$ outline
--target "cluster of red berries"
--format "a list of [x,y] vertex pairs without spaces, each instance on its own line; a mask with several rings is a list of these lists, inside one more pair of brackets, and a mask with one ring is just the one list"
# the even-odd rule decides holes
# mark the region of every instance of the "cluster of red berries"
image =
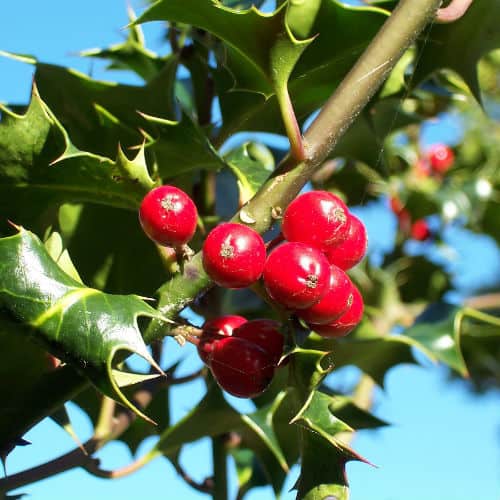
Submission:
[[397,218],[399,227],[403,233],[418,241],[425,241],[432,237],[432,232],[426,219],[424,218],[420,218],[412,222],[412,218],[410,212],[404,206],[401,200],[397,197],[392,197],[390,200],[390,205],[391,209]]
[[346,335],[360,322],[363,310],[363,302],[360,294],[345,272],[359,262],[366,252],[367,240],[366,231],[362,222],[350,212],[342,200],[331,193],[324,191],[312,191],[298,196],[283,213],[282,230],[284,241],[266,254],[266,246],[261,236],[250,227],[235,223],[225,223],[218,226],[209,233],[203,245],[203,263],[205,271],[216,284],[228,288],[241,288],[249,286],[262,277],[267,292],[274,301],[304,319],[311,328],[323,336],[336,337]]
[[[270,298],[303,320],[312,330],[325,337],[341,337],[352,331],[361,320],[364,306],[361,294],[345,272],[360,262],[366,253],[367,237],[363,223],[352,214],[340,198],[327,191],[310,191],[297,197],[284,212],[282,223],[282,241],[268,250],[260,234],[247,225],[231,222],[218,225],[207,235],[202,248],[202,261],[206,274],[219,286],[234,289],[247,287],[261,279]],[[214,319],[205,325],[198,347],[198,351],[220,385],[230,393],[243,397],[256,395],[267,387],[282,354],[283,338],[276,322],[269,320],[247,321],[238,315]],[[190,198],[180,190],[171,186],[163,186],[150,191],[140,206],[139,218],[146,234],[157,243],[181,249],[195,233],[197,218],[196,207]]]
[[268,386],[272,379],[283,352],[284,338],[279,329],[279,323],[269,319],[258,319],[247,321],[244,317],[236,315],[228,315],[215,318],[206,322],[203,327],[197,348],[200,357],[209,368],[218,384],[226,391],[234,396],[247,398],[256,396],[264,391]]
[[418,159],[415,165],[415,170],[416,174],[422,177],[428,177],[433,175],[439,177],[443,176],[453,165],[455,160],[455,156],[453,150],[444,144],[438,143],[433,145],[428,149],[426,150],[425,154]]

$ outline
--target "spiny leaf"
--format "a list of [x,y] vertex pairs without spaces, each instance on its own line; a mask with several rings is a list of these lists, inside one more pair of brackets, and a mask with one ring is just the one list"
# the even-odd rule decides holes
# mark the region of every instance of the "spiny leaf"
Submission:
[[[310,31],[310,35],[317,35],[298,60],[289,76],[287,85],[296,115],[301,123],[321,106],[351,67],[386,19],[387,11],[374,7],[357,7],[347,6],[335,0],[322,0]],[[220,100],[221,109],[224,120],[219,136],[224,139],[241,130],[267,131],[275,133],[284,131],[276,95],[265,99],[260,95],[234,91],[233,84],[233,75],[226,68],[219,66],[214,74]],[[311,2],[304,2],[303,8],[309,9]]]
[[[297,499],[304,500],[323,500],[327,499],[344,500],[348,500],[349,494],[345,472],[345,464],[348,459],[340,449],[329,447],[329,443],[320,436],[304,429],[302,435],[301,474],[295,486],[297,490]],[[329,457],[325,461],[325,457]]]
[[160,176],[164,178],[171,178],[194,170],[207,169],[218,169],[226,165],[217,153],[204,132],[190,117],[183,113],[181,121],[172,121],[155,116],[143,115],[149,127],[154,131],[150,134],[144,131],[147,150],[153,151]]
[[331,412],[339,419],[356,430],[363,429],[371,429],[389,425],[385,421],[380,419],[371,413],[359,407],[351,397],[346,396],[334,395],[329,406]]
[[414,81],[418,83],[431,74],[443,68],[448,68],[458,73],[468,86],[475,97],[480,101],[481,97],[477,73],[477,66],[480,58],[488,52],[500,47],[500,32],[498,28],[498,20],[500,16],[500,0],[484,0],[472,2],[464,16],[450,24],[434,24],[432,28],[427,35],[423,36],[419,48],[420,55],[414,74]]
[[219,3],[208,0],[158,0],[138,18],[137,23],[160,20],[184,23],[201,28],[213,34],[225,42],[225,61],[236,80],[234,87],[261,93],[268,97],[276,91],[276,87],[282,88],[300,55],[310,41],[296,41],[285,24],[286,11],[283,7],[279,8],[272,14],[264,14],[253,7],[247,10],[234,10]]
[[240,432],[242,437],[243,445],[247,446],[254,451],[263,467],[266,475],[273,487],[275,493],[279,493],[289,470],[287,462],[280,447],[274,428],[273,416],[285,396],[285,392],[281,392],[276,399],[274,403],[261,408],[255,412],[247,415],[242,415],[243,422],[247,425],[243,426]]
[[108,295],[94,289],[87,288],[67,275],[50,257],[41,242],[34,234],[20,228],[16,235],[0,239],[0,306],[4,308],[25,328],[30,328],[34,337],[48,346],[57,356],[71,364],[80,372],[87,376],[101,391],[116,399],[143,417],[148,419],[124,397],[113,372],[113,363],[118,352],[136,353],[161,371],[149,354],[137,325],[137,316],[159,317],[158,313],[137,296]]
[[[157,76],[144,86],[125,85],[94,80],[78,72],[57,66],[38,63],[34,77],[41,96],[67,131],[71,140],[79,149],[109,157],[115,154],[119,143],[125,148],[136,146],[141,142],[140,128],[147,128],[147,123],[137,111],[168,119],[174,119],[176,115],[174,100],[174,85],[177,68],[177,57],[170,56]],[[116,117],[115,126],[103,119],[103,113],[98,110],[104,110],[112,117]]]
[[310,337],[307,344],[318,349],[328,349],[333,351],[333,359],[336,367],[339,368],[343,366],[352,365],[358,366],[361,370],[369,375],[378,384],[383,387],[385,375],[390,368],[400,363],[415,363],[411,350],[411,341],[401,336],[381,335],[366,317],[357,330],[344,339],[336,340],[322,338],[314,336]]
[[[58,218],[60,231],[73,261],[85,283],[89,286],[111,293],[125,294],[132,293],[149,296],[158,288],[165,279],[166,275],[158,271],[162,266],[157,248],[144,234],[138,220],[137,212],[89,203],[84,205],[64,204],[59,210]],[[141,265],[137,266],[137,255],[141,255]]]
[[0,125],[0,213],[18,223],[30,223],[47,210],[65,202],[86,201],[136,210],[144,194],[153,186],[146,167],[143,151],[140,150],[134,160],[128,160],[120,149],[116,161],[104,157],[78,150],[71,142],[66,131],[41,99],[35,86],[29,107],[24,115],[17,115],[3,108],[3,119]]
[[206,395],[198,405],[181,420],[164,431],[154,449],[169,457],[176,457],[181,447],[186,443],[192,442],[206,436],[217,436],[233,431],[241,434],[244,445],[252,449],[262,464],[270,480],[275,482],[275,487],[279,489],[288,467],[280,449],[269,421],[277,404],[271,405],[252,414],[242,415],[235,411],[225,400],[221,391],[215,384],[211,384]]
[[299,396],[301,401],[300,406],[303,406],[310,397],[312,393],[329,373],[333,370],[334,365],[333,361],[334,357],[332,352],[327,351],[327,349],[320,350],[304,349],[297,347],[291,352],[290,364],[291,363],[290,369],[293,382],[292,386]]

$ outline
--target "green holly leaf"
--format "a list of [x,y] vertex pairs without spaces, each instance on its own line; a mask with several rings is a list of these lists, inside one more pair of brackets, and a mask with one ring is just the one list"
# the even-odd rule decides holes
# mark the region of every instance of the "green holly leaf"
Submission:
[[235,80],[233,87],[260,93],[267,97],[275,93],[286,90],[286,81],[302,52],[310,42],[309,40],[301,41],[296,40],[285,23],[286,10],[283,5],[271,14],[263,14],[254,7],[244,10],[235,10],[208,0],[159,0],[143,13],[135,23],[141,23],[158,20],[189,24],[205,30],[221,39],[225,45],[224,63],[230,70]]
[[120,385],[143,380],[143,375],[133,381],[127,376],[125,380],[113,366],[123,353],[138,354],[161,372],[147,350],[137,325],[137,317],[142,316],[159,319],[158,313],[137,296],[107,295],[95,289],[87,288],[69,276],[52,260],[41,242],[34,234],[20,228],[16,235],[0,239],[0,305],[25,328],[30,328],[33,336],[39,341],[47,345],[53,353],[76,368],[81,373],[88,377],[102,392],[116,399],[130,409],[147,419],[123,394]]
[[[369,6],[357,7],[347,6],[335,0],[323,0],[317,11],[309,33],[316,36],[298,60],[289,76],[287,86],[293,105],[295,114],[301,123],[323,104],[357,59],[385,21],[388,12],[380,8]],[[259,95],[235,91],[232,73],[220,65],[214,74],[224,120],[219,135],[221,141],[242,130],[263,131],[277,133],[284,133],[278,100],[274,95],[266,99]],[[299,29],[306,29],[316,8],[316,2],[295,2],[298,14],[305,8],[304,23]]]
[[282,454],[272,428],[268,423],[275,408],[279,405],[279,401],[252,414],[247,415],[241,414],[232,408],[224,398],[220,389],[214,384],[210,384],[207,393],[198,405],[181,420],[164,431],[154,448],[152,453],[161,453],[170,458],[175,458],[183,445],[206,436],[216,436],[226,434],[232,431],[239,433],[245,446],[251,448],[263,465],[269,480],[273,480],[272,474],[280,474],[273,479],[281,482],[289,468]]
[[170,56],[157,76],[144,86],[135,86],[97,81],[75,71],[57,66],[40,63],[37,64],[34,78],[42,98],[67,131],[72,142],[80,149],[108,157],[113,157],[119,144],[125,149],[139,145],[142,140],[140,129],[147,129],[148,123],[138,112],[153,115],[166,119],[174,119],[176,115],[174,100],[174,85],[177,68],[177,57]]
[[331,446],[329,442],[319,435],[304,429],[302,433],[301,452],[301,474],[295,486],[297,490],[297,498],[303,500],[323,500],[329,498],[333,498],[337,500],[348,500],[349,493],[345,471],[345,463],[349,460],[359,459],[356,455],[345,452],[341,449]]
[[[166,63],[166,59],[161,57],[152,51],[147,49],[142,28],[138,25],[131,24],[128,28],[128,34],[127,38],[124,42],[113,45],[105,49],[90,49],[80,52],[80,56],[104,59],[111,61],[107,68],[109,70],[132,70],[147,82],[153,80],[158,74]],[[132,22],[137,18],[131,6],[127,7],[129,19]]]
[[[136,211],[125,210],[90,203],[85,205],[63,204],[58,213],[59,229],[69,253],[84,282],[90,286],[111,293],[127,294],[134,293],[150,297],[167,278],[167,273],[158,272],[163,268],[158,250],[154,243],[146,237],[139,223]],[[137,267],[137,255],[141,260],[141,265]],[[87,244],[92,240],[92,245]]]
[[444,68],[453,70],[462,78],[476,98],[481,102],[481,93],[478,80],[477,69],[480,58],[489,52],[500,47],[500,33],[497,27],[497,21],[500,16],[500,0],[485,0],[477,2],[472,2],[464,16],[450,24],[434,24],[428,34],[423,36],[419,46],[419,57],[413,78],[416,85],[433,73]]
[[271,483],[276,494],[281,490],[289,468],[280,446],[274,427],[273,420],[273,415],[286,395],[285,392],[281,392],[272,404],[261,408],[255,412],[241,417],[245,425],[240,430],[243,445],[249,447],[255,453],[263,467],[268,480]]
[[457,314],[460,314],[460,309],[451,309],[445,318],[437,321],[418,321],[411,327],[405,330],[404,335],[413,341],[416,347],[422,351],[435,361],[440,361],[446,364],[463,376],[468,376],[468,371],[461,351],[460,342],[460,337],[461,333],[456,321]]
[[216,170],[226,165],[208,139],[204,131],[190,117],[183,113],[182,119],[178,121],[172,121],[155,116],[143,115],[149,128],[153,130],[151,134],[144,131],[146,149],[153,152],[158,171],[161,177],[169,179],[194,170],[207,169]]
[[272,153],[264,146],[257,143],[248,142],[226,154],[224,158],[231,170],[237,178],[241,204],[245,203],[252,198],[274,169],[274,159]]
[[351,427],[339,419],[333,414],[331,406],[333,402],[332,396],[319,391],[313,391],[307,401],[291,422],[309,429],[321,435],[326,439],[331,441],[333,445],[337,444],[335,440],[335,435],[341,433],[354,431]]
[[350,365],[355,365],[372,378],[379,386],[383,387],[385,375],[390,368],[401,363],[415,363],[411,348],[412,342],[403,336],[387,335],[380,334],[371,322],[366,317],[359,327],[345,339],[334,340],[311,336],[306,344],[319,349],[325,349],[332,350],[334,363],[337,368]]
[[29,107],[24,115],[18,115],[2,107],[3,120],[0,124],[0,213],[17,223],[28,224],[38,220],[47,210],[52,209],[60,203],[84,201],[121,207],[136,210],[145,193],[153,186],[145,162],[144,152],[141,148],[135,158],[130,161],[119,148],[116,160],[81,151],[72,144],[67,133],[34,88],[32,97]]
[[369,412],[359,407],[351,397],[338,395],[334,395],[329,406],[330,411],[337,418],[349,426],[356,430],[365,429],[373,429],[389,425],[388,423]]

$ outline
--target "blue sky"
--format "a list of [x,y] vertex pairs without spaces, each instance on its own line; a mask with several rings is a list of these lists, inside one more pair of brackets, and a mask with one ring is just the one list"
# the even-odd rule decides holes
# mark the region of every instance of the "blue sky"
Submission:
[[[351,500],[468,500],[475,498],[482,500],[500,500],[500,399],[497,393],[476,397],[465,391],[459,382],[448,383],[446,370],[424,361],[425,366],[399,366],[389,372],[385,391],[377,390],[374,412],[394,425],[375,432],[361,432],[354,442],[355,449],[379,467],[375,468],[362,464],[349,464],[348,471],[352,489]],[[31,54],[43,61],[69,66],[84,72],[91,72],[95,78],[117,79],[128,83],[139,83],[137,79],[118,72],[103,74],[104,63],[77,58],[73,54],[84,49],[109,45],[120,41],[127,19],[124,0],[73,2],[50,0],[45,2],[23,1],[2,4],[3,23],[0,32],[0,50]],[[184,484],[167,461],[157,460],[137,473],[115,482],[97,479],[80,470],[75,470],[22,489],[34,500],[75,500],[92,498],[132,500],[146,494],[148,498],[180,498],[186,500],[205,497]],[[34,445],[18,449],[8,459],[8,471],[15,472],[45,461],[73,448],[74,442],[52,422],[45,421],[26,436]],[[0,57],[0,102],[27,102],[33,69],[29,66]],[[202,441],[186,449],[181,460],[196,479],[200,480],[210,474],[211,468],[208,440]],[[123,444],[112,444],[99,454],[106,469],[126,465],[131,459]],[[201,397],[203,389],[199,383],[192,383],[188,397],[179,391],[174,394],[174,418],[179,418],[191,408],[193,401]],[[72,407],[71,414],[81,439],[90,437],[91,429],[86,417]],[[183,351],[177,350],[175,355],[184,357],[183,370],[188,372],[199,362],[192,346],[187,346]],[[332,384],[341,386],[349,382],[355,374],[353,368],[336,372],[332,376]],[[379,219],[373,212],[365,214],[371,241],[377,241]],[[155,24],[144,27],[152,49],[159,49],[160,32]],[[251,493],[247,498],[251,500],[265,500],[273,497],[269,489],[264,488]],[[147,451],[152,443],[150,439],[141,446],[139,453]],[[141,2],[133,1],[132,5],[140,10]],[[289,482],[290,487],[295,479],[292,473]],[[235,487],[233,474],[231,486],[233,492]],[[293,498],[293,494],[286,494],[284,498]]]

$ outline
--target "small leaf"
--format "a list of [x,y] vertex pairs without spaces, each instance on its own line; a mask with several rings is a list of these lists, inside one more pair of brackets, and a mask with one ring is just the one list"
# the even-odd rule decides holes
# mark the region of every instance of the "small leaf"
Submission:
[[[128,37],[124,42],[113,45],[105,49],[91,49],[80,52],[80,56],[98,58],[112,61],[107,70],[132,70],[145,80],[146,82],[151,80],[158,74],[165,63],[165,59],[160,57],[159,55],[146,48],[144,37],[141,27],[137,25],[130,25],[128,28]],[[127,9],[130,21],[133,22],[137,17],[129,4]]]
[[158,0],[140,16],[136,23],[142,23],[157,20],[161,20],[189,24],[205,30],[220,38],[226,44],[225,63],[236,80],[233,88],[249,90],[263,94],[268,97],[274,93],[276,86],[282,87],[304,49],[310,41],[297,42],[284,24],[286,11],[282,6],[271,14],[263,14],[254,7],[247,10],[233,10],[221,4],[206,0]]
[[240,203],[243,204],[252,198],[268,177],[274,168],[274,163],[272,155],[268,149],[264,146],[254,143],[246,143],[238,148],[227,153],[224,158],[231,170],[237,178],[240,195]]
[[118,352],[137,353],[161,372],[147,350],[137,325],[137,316],[160,317],[157,312],[136,296],[108,295],[94,289],[87,288],[64,273],[50,257],[41,242],[34,234],[19,227],[19,232],[13,236],[0,239],[0,303],[20,324],[31,328],[34,336],[49,347],[54,354],[69,363],[86,376],[103,392],[147,419],[144,415],[125,398],[113,374],[113,363]]

